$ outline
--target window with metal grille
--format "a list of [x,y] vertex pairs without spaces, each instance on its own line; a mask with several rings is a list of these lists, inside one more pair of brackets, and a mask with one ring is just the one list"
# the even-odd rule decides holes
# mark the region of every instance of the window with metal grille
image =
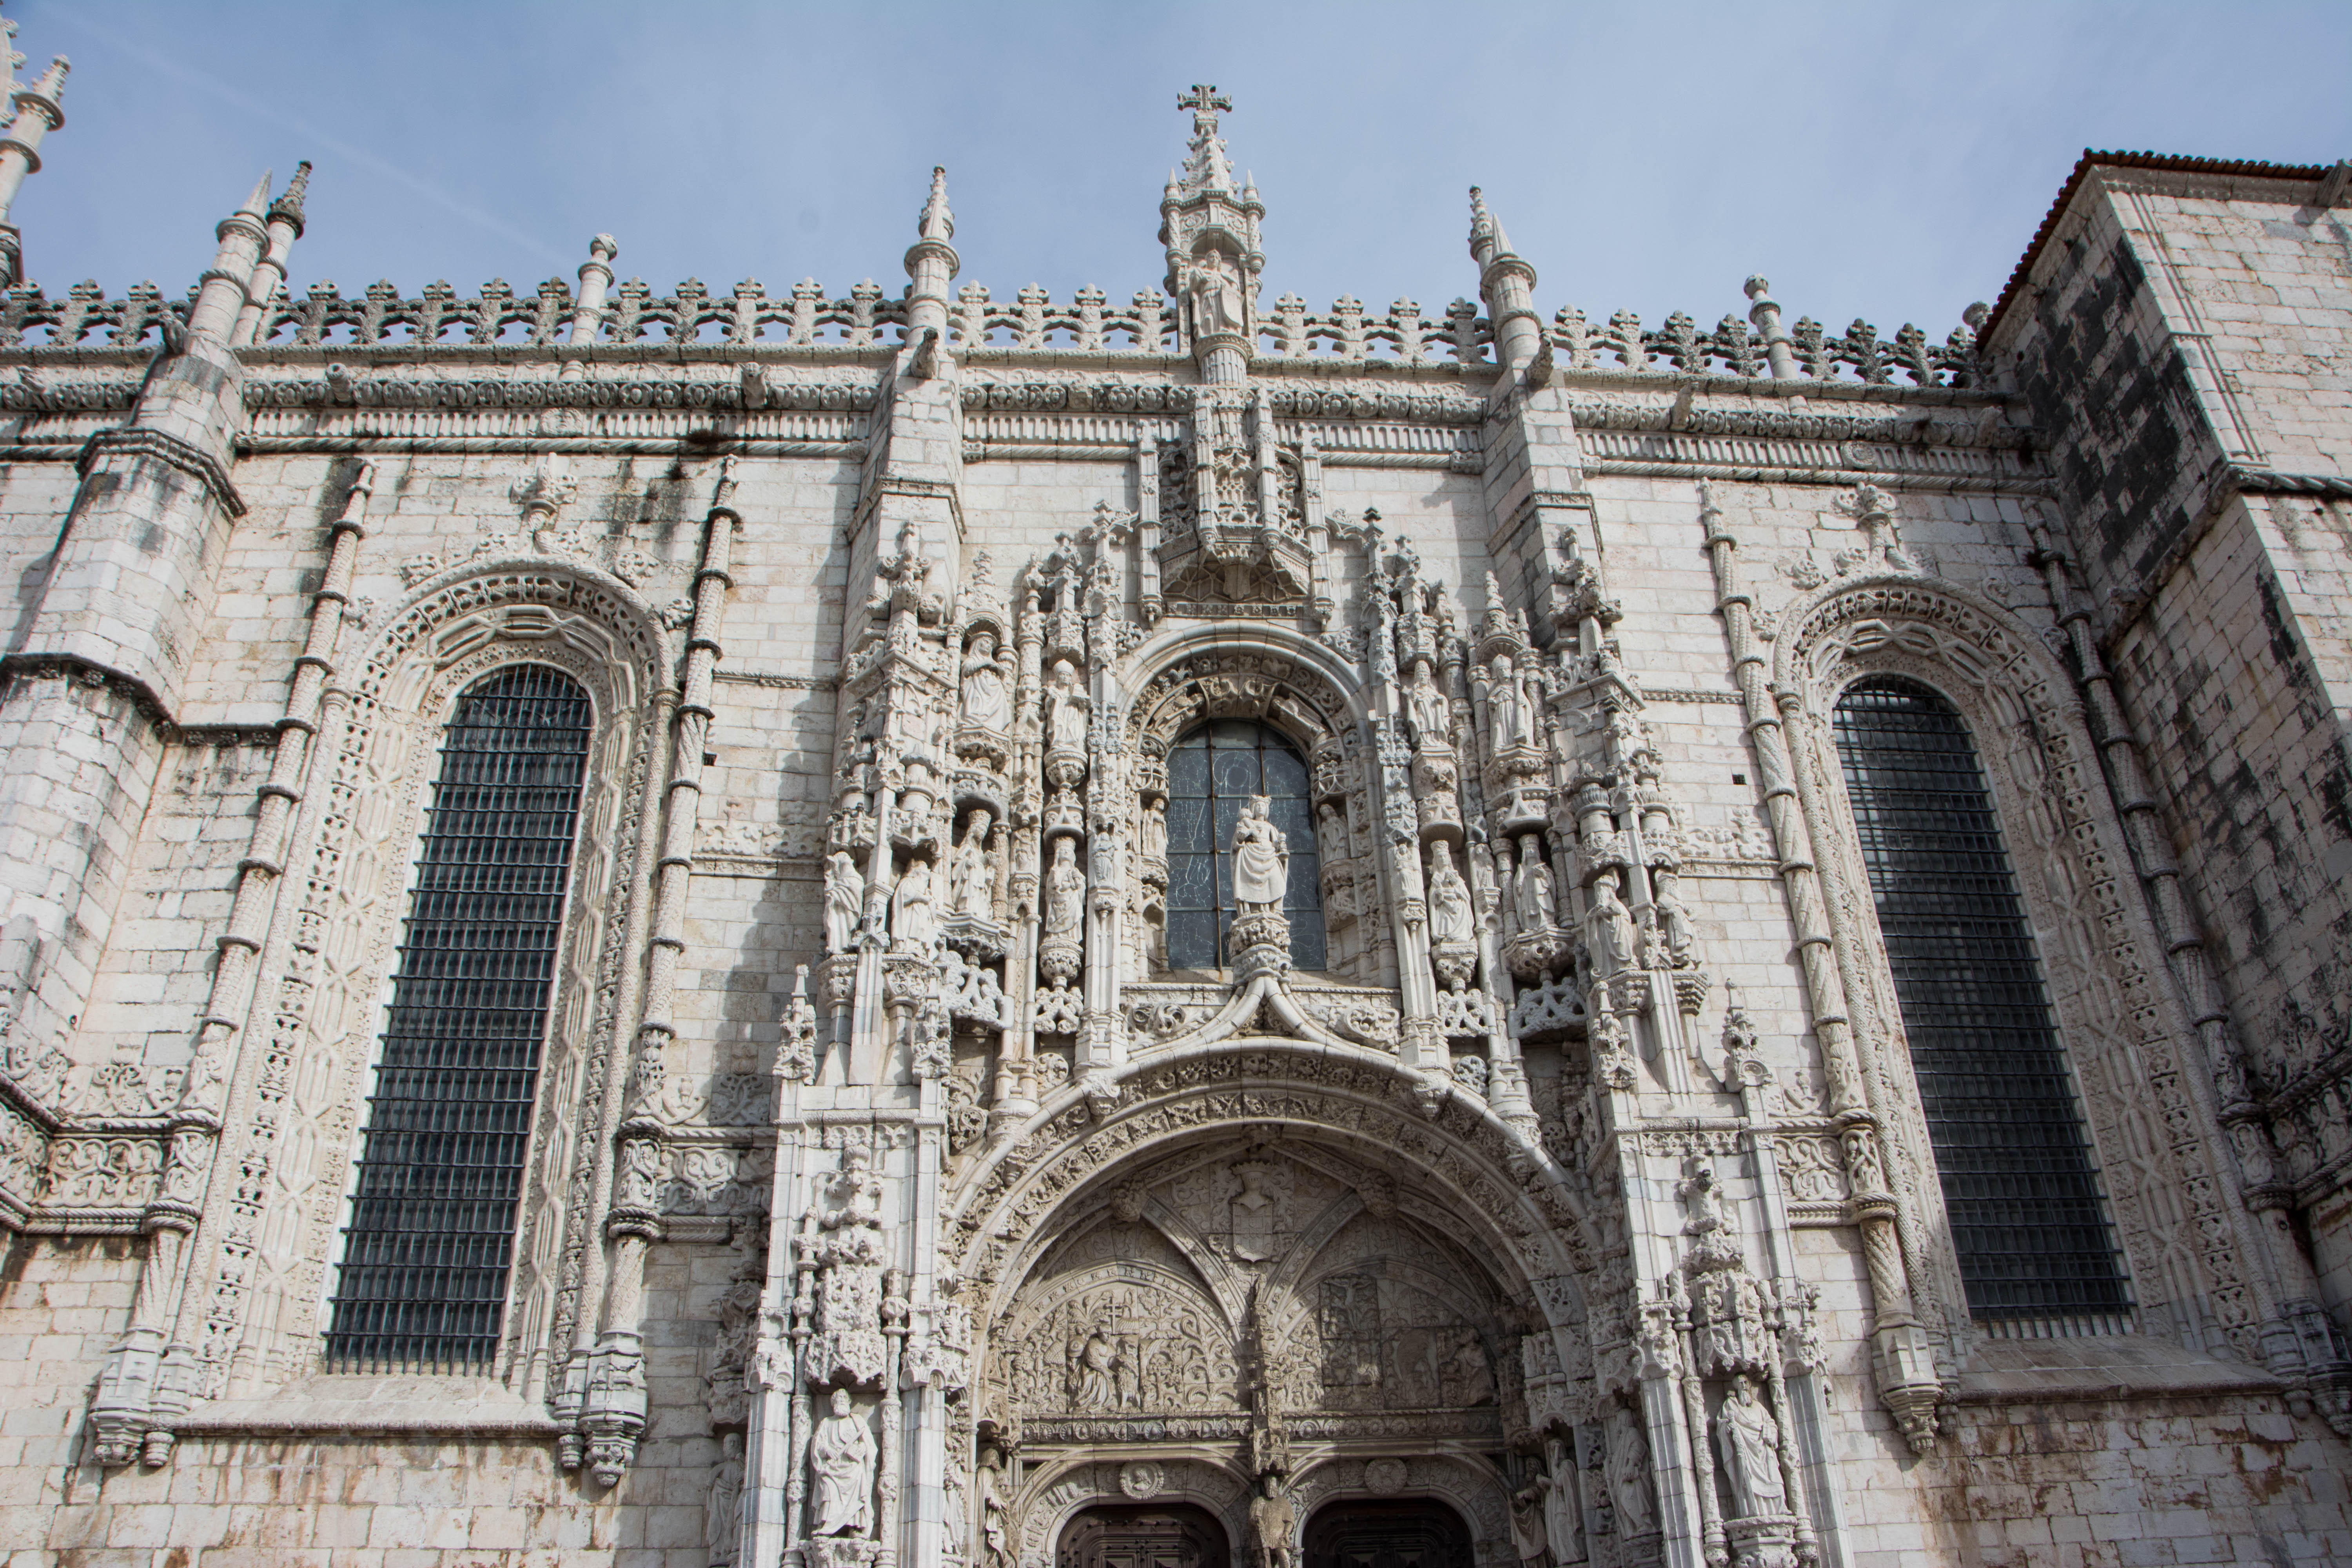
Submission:
[[520,665],[487,677],[463,694],[449,722],[427,820],[366,1121],[328,1335],[328,1360],[341,1369],[486,1366],[493,1360],[501,1324],[527,1143],[589,742],[591,707],[581,687],[551,668]]
[[1289,858],[1284,910],[1290,925],[1292,963],[1300,969],[1321,970],[1326,966],[1326,936],[1319,895],[1318,856],[1306,763],[1276,730],[1255,721],[1216,719],[1190,731],[1169,752],[1167,952],[1171,969],[1214,968],[1226,964],[1225,939],[1233,920],[1232,842],[1242,806],[1254,795],[1268,796],[1270,818],[1286,837]]
[[1835,707],[1835,739],[1905,1025],[1970,1310],[1979,1320],[2111,1318],[2126,1313],[2130,1304],[2022,902],[1977,752],[1956,709],[1942,696],[1916,681],[1882,675],[1851,686]]

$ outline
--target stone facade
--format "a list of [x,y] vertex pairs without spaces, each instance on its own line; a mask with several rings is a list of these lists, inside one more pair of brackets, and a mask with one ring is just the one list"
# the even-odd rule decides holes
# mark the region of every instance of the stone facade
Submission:
[[[67,1564],[563,1564],[1043,1568],[1089,1509],[1188,1502],[1271,1568],[1330,1510],[1421,1498],[1459,1519],[1478,1567],[2352,1561],[2352,240],[2335,170],[2088,155],[1999,304],[1946,339],[1787,321],[1759,278],[1717,327],[1538,310],[1536,273],[1473,191],[1477,305],[1307,308],[1263,289],[1262,198],[1229,161],[1213,89],[1194,89],[1188,159],[1163,195],[1164,280],[1122,301],[961,287],[944,174],[922,206],[905,291],[646,289],[598,236],[574,288],[286,292],[304,184],[256,189],[191,297],[0,296],[0,541],[16,604],[0,680],[0,1562]],[[593,712],[495,1350],[476,1364],[355,1363],[329,1335],[387,1001],[446,728],[461,695],[516,665],[557,670]],[[1893,675],[1942,694],[1981,761],[2129,1295],[2126,1310],[2018,1316],[1972,1310],[1832,724],[1843,693]],[[1297,792],[1213,829],[1244,858],[1206,963],[1185,930],[1183,743],[1206,723],[1297,757]],[[0,215],[56,110],[63,67],[16,94]]]

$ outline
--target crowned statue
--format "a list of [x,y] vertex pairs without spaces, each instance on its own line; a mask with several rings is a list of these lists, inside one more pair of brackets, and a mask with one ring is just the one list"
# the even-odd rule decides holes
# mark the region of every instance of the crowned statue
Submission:
[[1286,896],[1289,859],[1286,837],[1271,820],[1269,796],[1254,796],[1243,806],[1234,837],[1233,887],[1237,914],[1280,912]]

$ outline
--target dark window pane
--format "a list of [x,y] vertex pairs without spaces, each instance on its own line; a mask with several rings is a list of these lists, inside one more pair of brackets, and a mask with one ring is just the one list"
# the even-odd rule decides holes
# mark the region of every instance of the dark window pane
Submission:
[[462,697],[446,733],[373,1087],[328,1338],[329,1360],[344,1367],[486,1364],[499,1338],[554,958],[572,848],[591,716],[584,692],[554,669],[525,665],[486,678]]
[[1284,908],[1291,924],[1293,963],[1304,969],[1322,969],[1328,962],[1319,894],[1319,872],[1305,763],[1276,731],[1253,720],[1217,720],[1193,730],[1169,752],[1167,952],[1171,968],[1221,967],[1232,915],[1231,845],[1242,807],[1253,795],[1266,795],[1272,819],[1286,836],[1291,858]]
[[1213,851],[1214,847],[1211,837],[1208,804],[1205,798],[1174,798],[1171,799],[1167,809],[1168,844],[1170,854],[1206,854]]
[[2129,1304],[2022,904],[1975,750],[1958,714],[1941,696],[1911,680],[1874,676],[1848,689],[1835,710],[1836,739],[1931,1135],[1969,1306],[1979,1319],[2122,1312]]

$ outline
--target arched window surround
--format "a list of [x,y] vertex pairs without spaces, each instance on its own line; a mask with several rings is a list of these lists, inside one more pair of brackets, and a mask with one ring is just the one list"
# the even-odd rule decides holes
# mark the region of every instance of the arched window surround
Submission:
[[[1970,1321],[1943,1215],[1928,1140],[1836,753],[1830,715],[1846,687],[1871,673],[1904,674],[1947,697],[1974,738],[2020,883],[2136,1305],[2137,1330],[2256,1362],[2265,1287],[2252,1276],[2253,1237],[2213,1106],[2210,1077],[2170,973],[2070,676],[2039,637],[2009,611],[1958,586],[1906,574],[1845,581],[1801,596],[1780,615],[1771,675],[1827,900],[1838,968],[1844,978],[1860,1068],[1884,1140],[1921,1307],[1955,1329]],[[2034,1331],[2101,1332],[2107,1324],[2050,1322]]]
[[[556,678],[586,710],[579,780],[572,785],[572,826],[556,908],[557,924],[548,957],[558,962],[583,917],[593,918],[577,905],[574,874],[583,850],[582,813],[587,784],[587,754],[602,727],[594,699],[586,687],[556,666],[525,657],[501,660],[448,697],[425,773],[424,813],[399,899],[404,943],[427,863],[429,828],[444,784],[463,783],[447,777],[457,721],[467,701],[509,676],[534,670]],[[332,1332],[358,1220],[356,1210],[366,1169],[373,1100],[380,1085],[402,986],[389,973],[376,1026],[376,1042],[362,1075],[361,1121],[353,1141],[342,1215],[327,1284],[326,1330],[331,1363],[352,1370],[371,1370],[362,1359],[337,1355]],[[518,1187],[523,1185],[548,1131],[541,1088],[557,1028],[558,976],[553,964],[539,1008],[541,1017],[531,1075],[532,1088],[518,1170]],[[494,1341],[504,1342],[514,1308],[519,1249],[524,1226],[523,1192],[517,1191],[502,1288],[495,1317]],[[448,1361],[448,1371],[486,1372],[492,1356],[475,1362]]]
[[181,1319],[198,1356],[197,1397],[249,1397],[323,1367],[323,1333],[347,1184],[423,821],[447,719],[462,691],[504,665],[552,665],[586,689],[594,715],[567,909],[559,950],[499,1353],[483,1373],[535,1400],[568,1353],[580,1313],[591,1312],[603,1261],[592,1202],[602,1132],[626,1068],[636,975],[624,951],[634,911],[646,907],[656,847],[658,761],[669,694],[664,635],[650,608],[623,584],[589,571],[492,563],[482,572],[428,582],[342,654],[323,709],[308,784],[292,828],[279,910],[257,962],[258,981],[230,1095],[218,1168],[254,1172],[250,1208],[231,1211],[215,1184]]

